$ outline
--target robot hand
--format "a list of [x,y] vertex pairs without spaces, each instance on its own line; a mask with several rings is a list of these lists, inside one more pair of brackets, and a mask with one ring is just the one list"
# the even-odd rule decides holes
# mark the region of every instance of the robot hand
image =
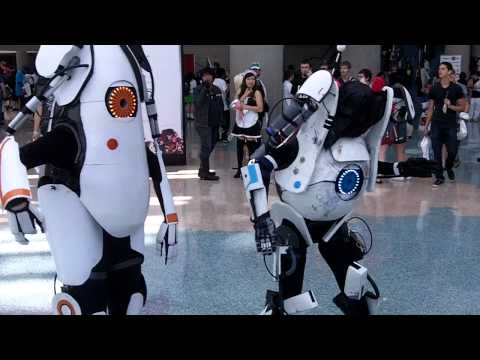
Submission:
[[160,229],[157,235],[157,244],[160,244],[161,248],[160,249],[162,255],[164,246],[165,248],[165,263],[166,265],[169,257],[169,250],[170,246],[174,246],[177,245],[177,230],[176,223],[169,223],[163,222],[160,227]]
[[402,177],[421,177],[426,178],[431,177],[433,173],[441,170],[441,166],[438,162],[424,159],[425,158],[411,158],[406,161],[398,163],[398,169]]
[[257,252],[261,253],[265,255],[271,255],[275,250],[276,245],[278,242],[278,237],[274,222],[271,218],[268,212],[259,217],[255,222],[254,226],[255,232],[255,237],[257,249]]
[[44,220],[43,216],[38,209],[34,207],[30,202],[21,209],[12,209],[7,212],[10,228],[17,242],[23,245],[27,245],[30,242],[25,238],[25,234],[36,234],[37,232],[35,225],[36,223],[40,228],[43,233],[44,231],[43,224]]

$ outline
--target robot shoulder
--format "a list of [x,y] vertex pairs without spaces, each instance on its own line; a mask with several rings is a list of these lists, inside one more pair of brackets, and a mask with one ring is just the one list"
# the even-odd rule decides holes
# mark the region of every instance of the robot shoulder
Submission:
[[331,147],[331,151],[333,159],[338,162],[345,162],[366,161],[370,161],[370,155],[365,142],[361,136],[357,138],[342,138],[336,141],[334,145]]

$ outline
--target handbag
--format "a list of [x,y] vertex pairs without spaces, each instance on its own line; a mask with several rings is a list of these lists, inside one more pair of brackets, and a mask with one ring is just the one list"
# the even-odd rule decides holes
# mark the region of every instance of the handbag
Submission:
[[460,113],[460,117],[458,122],[457,139],[459,141],[465,140],[467,138],[468,134],[467,126],[466,125],[465,120],[469,120],[469,115],[466,113]]
[[433,158],[431,156],[431,149],[432,145],[431,140],[429,136],[424,136],[420,143],[420,145],[422,152],[422,156],[427,160],[433,160]]
[[460,120],[459,121],[459,127],[457,133],[457,140],[460,141],[464,140],[467,138],[468,134],[468,132],[465,121],[462,119]]

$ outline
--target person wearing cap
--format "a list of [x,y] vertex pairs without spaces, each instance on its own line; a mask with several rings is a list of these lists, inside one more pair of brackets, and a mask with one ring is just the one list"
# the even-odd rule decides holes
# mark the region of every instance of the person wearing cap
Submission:
[[222,98],[224,103],[224,107],[223,120],[220,125],[221,129],[221,136],[219,140],[225,143],[229,142],[228,138],[228,134],[230,129],[230,113],[228,97],[229,97],[229,88],[227,83],[225,79],[226,73],[224,69],[220,68],[218,62],[216,62],[215,73],[215,78],[213,84],[221,90],[222,94]]
[[194,89],[194,97],[195,126],[200,138],[200,166],[198,174],[201,180],[219,180],[219,178],[215,173],[210,171],[210,166],[209,159],[212,152],[218,139],[219,132],[219,128],[223,118],[224,104],[222,96],[222,91],[216,86],[213,83],[215,75],[213,69],[205,68],[201,72],[202,83]]
[[257,62],[251,64],[248,70],[250,71],[254,71],[256,75],[257,81],[262,88],[263,90],[264,101],[267,101],[267,94],[266,87],[262,80],[260,79],[262,70],[261,67],[261,65]]

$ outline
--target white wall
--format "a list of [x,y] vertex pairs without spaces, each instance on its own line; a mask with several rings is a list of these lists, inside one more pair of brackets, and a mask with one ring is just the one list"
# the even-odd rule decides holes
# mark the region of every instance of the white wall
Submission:
[[347,45],[347,50],[343,53],[342,58],[343,61],[348,60],[352,65],[352,75],[355,76],[361,69],[366,68],[370,69],[374,76],[380,71],[381,65],[381,45]]
[[[179,136],[183,138],[183,111],[182,106],[183,102],[181,70],[181,54],[179,45],[144,45],[143,48],[152,68],[155,82],[155,100],[157,108],[159,128],[160,132],[165,129],[174,129]],[[145,81],[149,82],[149,77],[147,76]]]
[[[267,94],[270,106],[280,99],[282,94],[283,62],[283,45],[230,45],[230,57],[231,79],[237,74],[245,70],[254,62],[259,62],[262,66],[262,70],[261,79],[264,83],[267,89]],[[231,87],[231,94],[234,94],[234,90]],[[230,85],[233,87],[233,80]]]
[[225,68],[228,72],[229,68],[229,45],[183,45],[183,54],[195,54],[196,69],[197,71],[206,65],[206,61],[208,57],[212,62],[212,66],[215,61],[220,63],[221,67]]

